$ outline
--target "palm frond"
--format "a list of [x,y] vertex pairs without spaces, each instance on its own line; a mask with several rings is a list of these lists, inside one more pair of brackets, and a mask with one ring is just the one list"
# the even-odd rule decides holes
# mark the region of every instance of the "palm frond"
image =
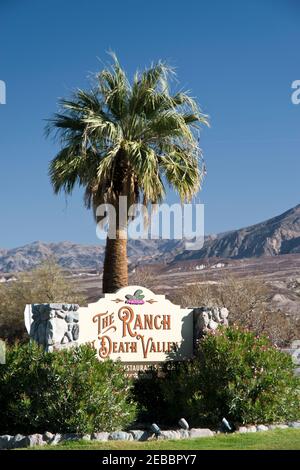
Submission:
[[55,192],[64,191],[71,194],[76,184],[85,187],[85,204],[95,210],[98,203],[110,201],[117,205],[118,195],[127,195],[130,203],[142,201],[147,204],[160,202],[165,194],[164,179],[176,190],[182,200],[190,200],[200,188],[204,173],[198,141],[197,129],[202,125],[208,125],[208,117],[202,113],[195,100],[186,92],[171,93],[170,79],[176,72],[164,62],[159,62],[142,72],[137,72],[131,84],[116,57],[113,53],[113,64],[101,71],[96,78],[96,84],[90,91],[76,90],[70,99],[63,99],[59,101],[60,110],[48,122],[46,129],[47,134],[54,133],[62,148],[49,165],[49,175]]

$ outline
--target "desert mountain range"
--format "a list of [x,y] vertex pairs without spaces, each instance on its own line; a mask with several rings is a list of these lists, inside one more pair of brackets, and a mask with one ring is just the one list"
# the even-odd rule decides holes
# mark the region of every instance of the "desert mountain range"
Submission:
[[[188,260],[193,260],[211,258],[235,259],[252,258],[266,256],[274,256],[286,254],[300,253],[300,204],[278,216],[248,227],[219,234],[219,235],[207,237],[202,249],[195,251],[186,251],[184,240],[129,240],[128,247],[129,260],[134,265],[141,263],[167,263]],[[57,243],[46,243],[37,241],[15,249],[0,249],[0,271],[4,273],[18,272],[30,269],[37,265],[43,260],[50,257],[54,257],[62,267],[70,269],[101,269],[104,256],[104,245],[82,245],[66,241]]]

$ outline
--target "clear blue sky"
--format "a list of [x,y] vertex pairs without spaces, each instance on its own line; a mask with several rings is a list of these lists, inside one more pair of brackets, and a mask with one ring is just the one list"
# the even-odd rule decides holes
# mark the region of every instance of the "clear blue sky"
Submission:
[[82,243],[98,243],[91,214],[82,207],[82,196],[79,190],[66,202],[64,196],[54,197],[47,175],[48,162],[57,150],[52,141],[46,141],[43,134],[44,120],[55,112],[58,97],[67,96],[74,87],[88,87],[87,75],[102,68],[101,61],[109,60],[106,50],[114,49],[125,69],[132,74],[137,67],[142,68],[161,58],[176,66],[180,85],[188,88],[211,118],[211,129],[203,131],[201,144],[209,171],[200,198],[205,205],[206,233],[214,233],[255,223],[277,214],[299,203],[300,147],[300,106],[291,104],[291,82],[300,78],[300,0],[189,0],[116,1],[86,0],[0,0],[0,78],[7,84],[7,105],[0,105],[0,212],[1,218],[0,247],[14,247],[36,240],[51,241],[70,240]]

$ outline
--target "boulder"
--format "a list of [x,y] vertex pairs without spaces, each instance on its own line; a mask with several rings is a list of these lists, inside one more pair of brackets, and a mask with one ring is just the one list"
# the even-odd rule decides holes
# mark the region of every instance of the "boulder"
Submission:
[[50,444],[52,445],[56,445],[60,442],[62,441],[62,435],[58,433],[56,434],[55,434]]
[[193,310],[194,334],[194,342],[196,343],[206,334],[211,331],[215,330],[220,326],[227,326],[229,313],[227,309],[223,307],[207,307],[195,308]]
[[181,434],[176,430],[163,430],[165,431],[161,431],[161,434],[157,436],[159,440],[173,439],[181,439]]
[[180,433],[180,438],[183,439],[188,439],[190,437],[189,432],[189,431],[185,429],[181,429],[179,430],[178,431],[179,435]]
[[133,440],[133,438],[132,434],[122,431],[117,431],[110,433],[108,437],[108,440]]
[[214,436],[214,432],[209,429],[203,428],[204,429],[198,428],[192,428],[189,432],[189,436],[192,438],[209,437],[210,437]]
[[8,449],[12,448],[13,442],[13,440],[14,436],[10,435],[3,435],[1,436],[0,437],[0,449]]
[[269,430],[268,426],[264,425],[258,425],[257,424],[256,429],[258,432],[264,431],[268,431]]
[[223,307],[220,310],[220,317],[223,319],[228,318],[229,314],[229,312],[227,308]]
[[281,429],[287,429],[288,427],[288,425],[282,424],[272,424],[274,425],[270,425],[269,428],[270,430]]
[[47,444],[51,443],[51,442],[53,439],[55,435],[50,432],[49,433],[48,431],[44,433],[43,436],[43,442],[44,440]]
[[77,441],[81,439],[82,439],[82,434],[70,433],[68,434],[63,434],[61,440],[64,442]]
[[149,435],[147,431],[141,430],[130,430],[129,433],[133,436],[133,440],[142,441],[146,441],[148,439]]
[[298,429],[300,429],[300,422],[289,422],[288,425],[288,427]]
[[256,426],[252,425],[253,426],[247,426],[247,432],[256,432],[257,431]]
[[44,441],[43,436],[42,434],[33,434],[28,436],[30,442],[29,445],[31,447],[37,446],[41,446],[46,445],[46,441]]
[[12,444],[12,448],[24,448],[30,446],[30,441],[29,436],[25,436],[20,434],[18,434],[14,436]]
[[246,433],[248,432],[248,428],[246,426],[242,426],[238,428],[237,432],[242,433]]
[[96,432],[91,435],[91,439],[93,440],[100,441],[107,441],[109,437],[109,433],[107,432]]

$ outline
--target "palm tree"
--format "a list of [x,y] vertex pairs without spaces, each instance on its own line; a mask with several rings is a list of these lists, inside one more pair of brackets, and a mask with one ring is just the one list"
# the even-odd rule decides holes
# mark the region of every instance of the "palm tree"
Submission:
[[[197,129],[200,124],[208,124],[206,116],[201,113],[195,101],[185,91],[171,95],[169,81],[174,72],[166,63],[159,62],[143,72],[135,74],[131,84],[114,54],[113,64],[96,75],[96,83],[91,91],[76,90],[71,100],[60,99],[61,112],[50,119],[46,129],[48,133],[54,130],[62,148],[50,163],[49,173],[54,190],[56,194],[63,190],[70,195],[77,184],[85,189],[85,205],[96,213],[96,208],[101,204],[112,204],[118,214],[120,196],[127,196],[128,205],[142,203],[148,206],[162,202],[165,194],[165,184],[168,184],[177,191],[182,201],[190,201],[200,188],[203,175],[203,167],[200,150],[198,146]],[[107,236],[105,254],[103,280],[103,292],[114,292],[128,283],[127,242],[126,235],[128,218],[124,226],[120,226],[117,216],[116,237]]]

